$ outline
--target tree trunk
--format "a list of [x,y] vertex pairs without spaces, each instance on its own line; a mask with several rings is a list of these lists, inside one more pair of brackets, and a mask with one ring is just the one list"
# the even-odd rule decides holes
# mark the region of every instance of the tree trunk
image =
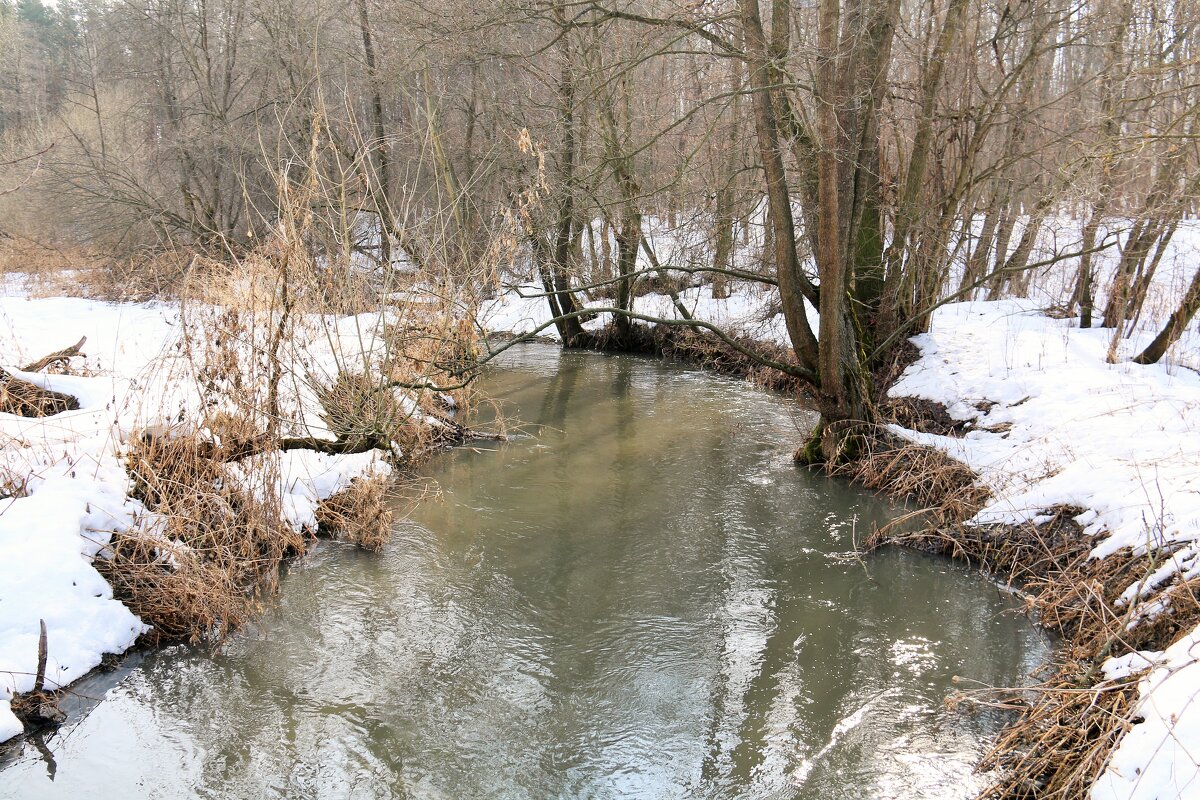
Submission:
[[1179,307],[1173,312],[1165,326],[1147,348],[1133,360],[1137,363],[1142,364],[1157,363],[1180,337],[1200,308],[1200,270],[1197,270]]
[[816,290],[802,272],[796,248],[794,222],[789,191],[783,163],[775,107],[772,97],[773,88],[778,85],[769,57],[757,0],[739,0],[753,102],[757,138],[767,189],[768,225],[772,235],[773,252],[785,322],[793,349],[803,366],[815,372],[818,364],[817,341],[807,318],[804,302],[806,295],[816,301]]
[[372,140],[368,149],[375,157],[376,177],[370,184],[370,193],[379,220],[380,262],[390,268],[392,261],[392,242],[394,225],[388,195],[390,180],[390,156],[386,135],[382,97],[373,38],[370,25],[366,0],[356,0],[359,23],[368,80],[371,86],[370,108]]

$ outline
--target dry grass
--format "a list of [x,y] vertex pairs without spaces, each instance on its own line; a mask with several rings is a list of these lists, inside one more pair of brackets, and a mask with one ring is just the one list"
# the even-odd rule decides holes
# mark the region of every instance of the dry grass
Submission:
[[1138,696],[1136,676],[1093,684],[1091,677],[1092,666],[1089,661],[1069,660],[1048,681],[1037,687],[1032,703],[1027,700],[1028,690],[963,694],[950,699],[951,706],[963,702],[1022,711],[1018,723],[1008,726],[979,765],[980,770],[998,770],[999,778],[978,795],[981,800],[1067,800],[1087,798],[1096,777],[1101,773],[1114,746],[1131,726]]
[[0,240],[0,274],[19,277],[24,290],[32,297],[81,297],[119,301],[136,301],[177,296],[179,287],[191,264],[190,256],[172,251],[151,251],[128,257],[116,257],[79,244],[61,245],[14,237]]
[[78,400],[73,396],[43,388],[24,380],[17,378],[0,368],[0,412],[21,416],[38,418],[52,416],[70,410],[79,409]]
[[151,513],[132,531],[116,536],[96,565],[113,587],[116,596],[153,628],[152,639],[219,640],[257,614],[261,594],[275,586],[281,561],[306,549],[307,540],[281,520],[275,479],[268,468],[236,474],[219,458],[213,444],[192,433],[168,431],[140,437],[130,446],[128,469],[134,485],[131,492]]
[[869,431],[862,437],[857,459],[833,468],[834,473],[845,477],[867,488],[895,498],[909,500],[918,506],[918,510],[889,526],[874,533],[864,545],[869,550],[888,540],[893,533],[911,526],[912,521],[919,519],[926,531],[940,525],[963,521],[975,515],[988,500],[990,493],[978,483],[977,477],[968,467],[934,448],[907,442],[879,427]]
[[395,503],[392,494],[392,481],[388,478],[379,476],[356,478],[348,487],[332,495],[319,505],[316,513],[321,533],[334,539],[352,543],[364,549],[376,552],[381,551],[393,533]]

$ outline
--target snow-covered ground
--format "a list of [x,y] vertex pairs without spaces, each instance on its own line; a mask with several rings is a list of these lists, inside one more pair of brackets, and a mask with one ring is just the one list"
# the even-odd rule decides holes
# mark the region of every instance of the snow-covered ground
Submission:
[[[160,304],[109,304],[74,298],[29,298],[18,295],[0,298],[0,362],[16,376],[78,397],[81,408],[43,419],[0,415],[0,742],[22,731],[8,704],[12,694],[33,688],[38,655],[39,619],[46,622],[48,647],[47,688],[67,685],[98,665],[103,654],[124,652],[146,628],[142,622],[112,596],[112,590],[91,564],[116,532],[127,530],[149,514],[141,504],[128,496],[129,480],[123,459],[124,444],[137,429],[171,424],[201,402],[189,365],[180,348],[181,320],[178,307]],[[329,456],[309,451],[290,451],[279,458],[279,489],[285,518],[297,528],[315,525],[315,504],[346,486],[355,475],[389,469],[373,455]],[[10,368],[72,344],[86,334],[86,376],[21,373]],[[333,337],[323,336],[305,348],[318,362],[331,360]],[[372,327],[373,319],[338,321],[335,331],[351,338]]]

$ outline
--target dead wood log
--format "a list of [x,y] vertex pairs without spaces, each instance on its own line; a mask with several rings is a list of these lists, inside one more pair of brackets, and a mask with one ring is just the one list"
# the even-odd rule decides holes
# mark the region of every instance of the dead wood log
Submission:
[[86,342],[87,337],[83,336],[77,343],[70,347],[55,352],[45,356],[21,368],[21,371],[28,372],[37,372],[50,366],[58,362],[64,362],[73,357],[82,356],[81,349]]
[[39,619],[40,631],[38,649],[38,656],[37,671],[35,677],[35,683],[33,689],[33,693],[41,693],[43,689],[48,656],[47,635],[47,630],[44,619]]

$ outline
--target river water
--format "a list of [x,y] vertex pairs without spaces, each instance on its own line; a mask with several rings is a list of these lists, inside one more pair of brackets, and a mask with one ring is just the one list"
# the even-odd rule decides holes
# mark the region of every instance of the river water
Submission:
[[419,506],[381,555],[326,543],[288,571],[280,596],[258,624],[214,654],[181,646],[127,659],[117,671],[81,683],[70,723],[42,743],[22,742],[0,751],[0,796],[25,798],[144,797],[266,798],[968,798],[982,785],[971,769],[1002,719],[942,709],[955,675],[994,686],[1019,684],[1048,654],[1049,643],[1000,589],[952,562],[896,549],[858,559],[853,544],[891,511],[881,500],[791,465],[791,451],[810,423],[791,403],[737,382],[650,360],[561,352],[550,346],[522,345],[485,382],[515,426],[512,441],[455,449],[427,465],[443,497]]

